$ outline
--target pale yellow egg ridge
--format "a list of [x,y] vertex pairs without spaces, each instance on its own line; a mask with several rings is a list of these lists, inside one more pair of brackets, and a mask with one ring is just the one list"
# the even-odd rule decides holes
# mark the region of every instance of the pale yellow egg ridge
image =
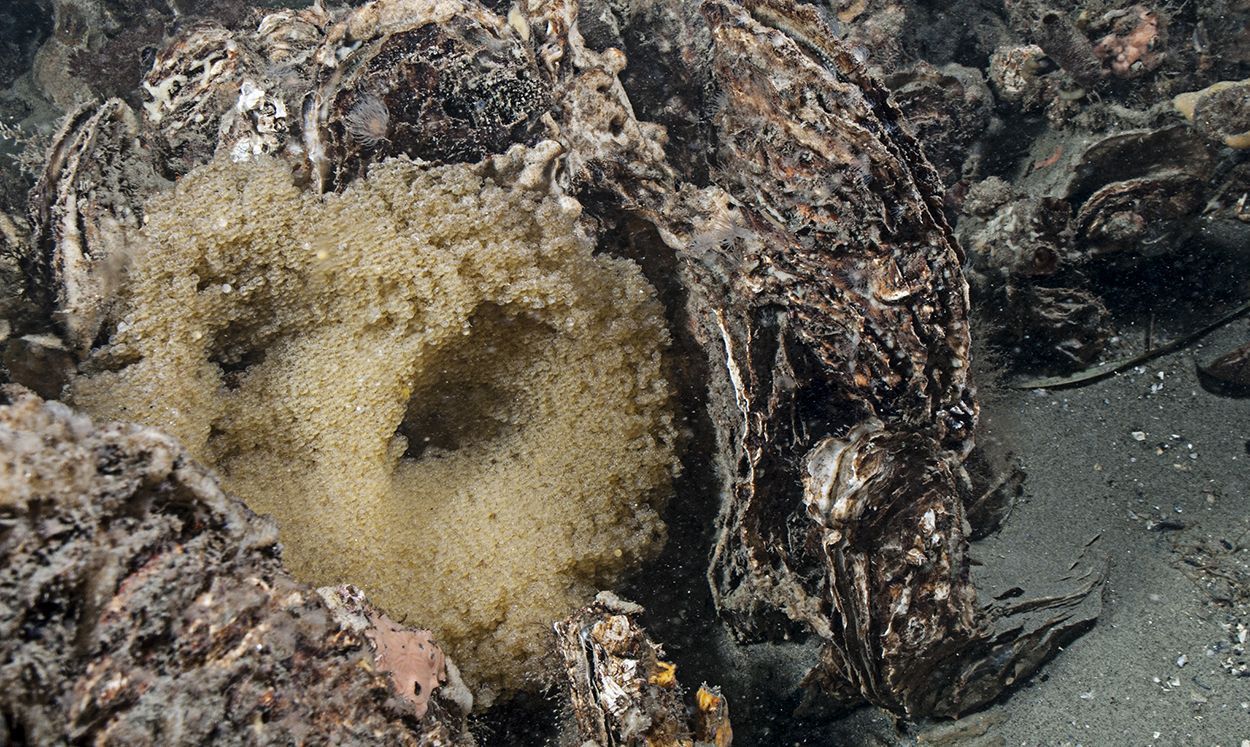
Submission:
[[73,400],[96,417],[135,420],[167,429],[220,472],[224,485],[255,509],[278,517],[287,562],[296,574],[316,584],[355,582],[395,618],[432,628],[474,684],[499,693],[539,683],[551,625],[660,548],[665,532],[658,513],[671,489],[676,435],[662,359],[668,335],[656,295],[633,262],[598,254],[576,228],[575,204],[485,180],[470,166],[430,167],[396,159],[382,164],[340,195],[318,196],[297,188],[287,167],[275,161],[201,166],[148,206],[146,226],[128,272],[124,317],[97,369],[74,382]]

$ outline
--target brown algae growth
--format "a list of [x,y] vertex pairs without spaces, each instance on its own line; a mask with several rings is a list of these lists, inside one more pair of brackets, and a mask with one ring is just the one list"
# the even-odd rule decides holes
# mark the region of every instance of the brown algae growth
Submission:
[[665,532],[658,511],[672,486],[675,432],[661,357],[667,338],[660,303],[635,264],[598,254],[576,228],[577,202],[482,179],[472,166],[427,167],[392,159],[340,194],[314,195],[295,187],[288,168],[275,161],[201,166],[147,205],[145,228],[132,248],[122,320],[95,368],[73,383],[73,402],[98,418],[133,420],[165,429],[220,472],[225,487],[280,522],[285,558],[295,574],[315,583],[355,582],[396,619],[431,627],[484,697],[537,682],[552,623],[589,599],[599,587],[658,550]]

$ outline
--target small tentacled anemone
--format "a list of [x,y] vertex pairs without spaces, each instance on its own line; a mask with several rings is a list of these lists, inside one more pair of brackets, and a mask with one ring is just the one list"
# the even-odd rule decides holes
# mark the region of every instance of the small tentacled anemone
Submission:
[[376,147],[385,142],[389,142],[390,113],[382,97],[372,93],[366,93],[358,100],[345,117],[344,124],[347,134],[362,145],[368,147]]

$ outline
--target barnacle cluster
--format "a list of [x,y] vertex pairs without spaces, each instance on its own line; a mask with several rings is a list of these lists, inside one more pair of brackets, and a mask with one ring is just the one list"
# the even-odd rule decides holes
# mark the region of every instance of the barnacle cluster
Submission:
[[549,626],[626,568],[658,549],[664,529],[658,514],[674,469],[670,394],[661,366],[667,334],[657,297],[633,262],[597,254],[575,227],[579,204],[501,175],[501,165],[433,167],[392,158],[340,194],[318,195],[296,187],[288,165],[263,159],[253,164],[211,163],[192,172],[146,206],[146,224],[133,247],[120,322],[109,343],[72,387],[73,402],[97,416],[154,424],[180,438],[194,455],[218,468],[226,488],[279,519],[287,563],[299,576],[317,583],[354,582],[393,617],[430,627],[489,702],[490,691],[524,686],[548,644]]

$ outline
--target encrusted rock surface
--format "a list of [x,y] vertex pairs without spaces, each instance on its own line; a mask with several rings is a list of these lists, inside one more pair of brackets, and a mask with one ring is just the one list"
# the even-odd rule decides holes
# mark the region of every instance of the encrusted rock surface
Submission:
[[221,491],[212,475],[192,461],[173,439],[155,430],[126,424],[94,425],[85,417],[10,384],[0,397],[0,742],[8,744],[280,744],[327,741],[343,744],[469,744],[459,707],[436,700],[422,720],[412,704],[392,692],[389,676],[376,670],[370,648],[362,636],[339,626],[317,591],[292,579],[282,568],[276,527]]

